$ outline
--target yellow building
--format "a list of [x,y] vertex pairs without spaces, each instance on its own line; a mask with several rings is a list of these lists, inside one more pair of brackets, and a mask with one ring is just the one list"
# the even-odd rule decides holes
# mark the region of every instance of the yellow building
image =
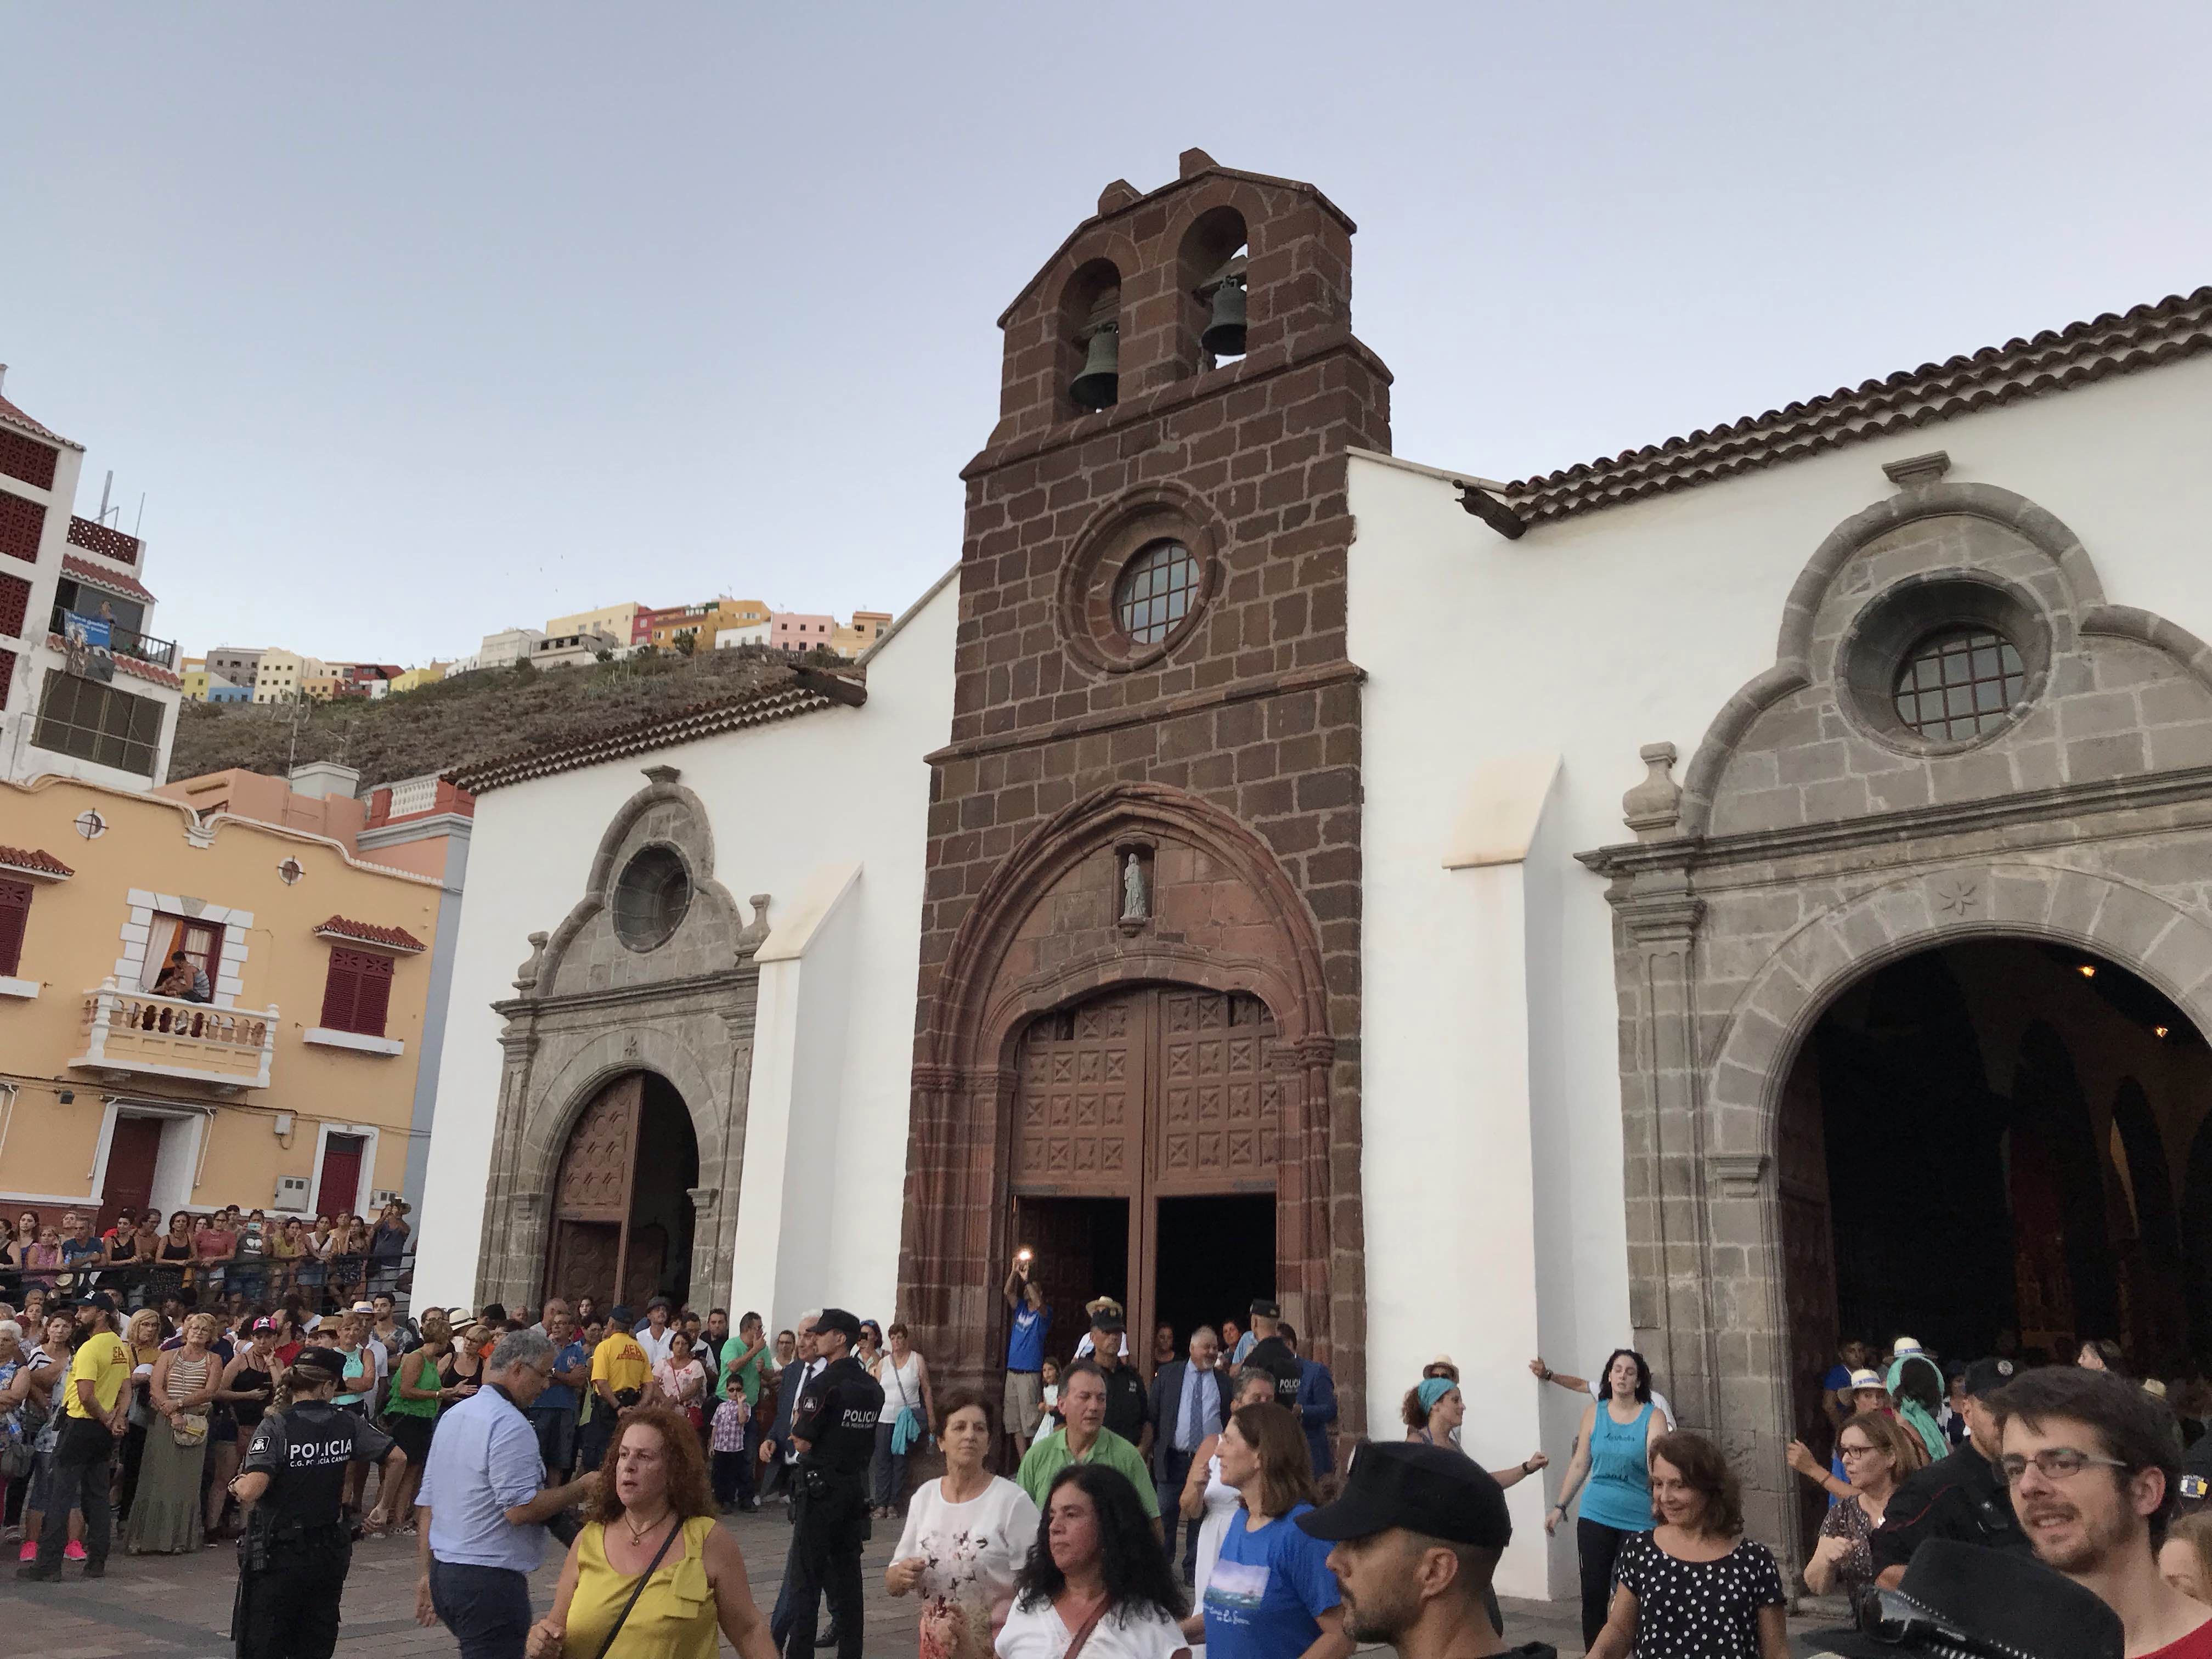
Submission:
[[635,601],[548,619],[543,631],[549,639],[587,633],[606,634],[619,645],[628,646],[632,641],[633,623],[641,606]]
[[708,602],[649,613],[648,642],[659,648],[672,648],[678,634],[690,633],[697,647],[711,648],[719,630],[769,622],[772,613],[763,602],[721,597]]
[[445,678],[451,662],[439,661],[410,670],[389,681],[389,695],[410,691],[424,685],[439,682]]
[[836,626],[830,639],[830,646],[838,654],[848,659],[858,658],[878,641],[888,630],[894,618],[890,613],[854,611],[850,623]]
[[328,702],[337,698],[344,682],[342,676],[326,670],[319,674],[302,674],[299,679],[298,696],[303,699],[319,702]]
[[273,647],[262,651],[252,681],[252,701],[258,704],[295,701],[300,695],[300,680],[313,661],[284,649]]
[[204,702],[207,698],[210,676],[204,659],[187,659],[182,673],[182,695],[185,700]]
[[[384,868],[349,855],[337,842],[212,811],[204,818],[182,802],[49,775],[1,788],[0,902],[0,1202],[57,1220],[64,1206],[208,1210],[226,1204],[286,1213],[372,1212],[381,1194],[404,1188],[423,1054],[444,882],[437,877]],[[206,1001],[161,994],[155,988],[177,950],[205,982]]]

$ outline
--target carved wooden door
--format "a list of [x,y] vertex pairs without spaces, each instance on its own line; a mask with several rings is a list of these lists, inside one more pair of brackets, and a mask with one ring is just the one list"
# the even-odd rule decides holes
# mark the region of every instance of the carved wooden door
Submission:
[[[1012,1163],[1018,1229],[1028,1199],[1127,1199],[1126,1316],[1133,1354],[1148,1347],[1157,1269],[1159,1198],[1275,1190],[1278,1149],[1275,1023],[1263,1003],[1251,995],[1170,985],[1118,991],[1033,1021],[1021,1042]],[[1073,1294],[1060,1282],[1094,1273],[1095,1244],[1089,1237],[1065,1241],[1066,1263],[1046,1261],[1050,1242],[1021,1238],[1039,1250],[1040,1278],[1055,1310],[1054,1347],[1064,1334],[1060,1323],[1101,1287]],[[1026,1209],[1040,1225],[1050,1206],[1039,1203]]]
[[592,1295],[604,1305],[619,1299],[618,1288],[627,1285],[628,1222],[643,1100],[643,1075],[631,1074],[608,1084],[582,1113],[572,1129],[556,1184],[545,1284],[547,1294]]
[[1018,1193],[1134,1196],[1141,1161],[1143,1103],[1154,993],[1119,993],[1068,1010],[1045,1014],[1031,1024],[1022,1048],[1020,1099],[1012,1159],[1012,1184]]

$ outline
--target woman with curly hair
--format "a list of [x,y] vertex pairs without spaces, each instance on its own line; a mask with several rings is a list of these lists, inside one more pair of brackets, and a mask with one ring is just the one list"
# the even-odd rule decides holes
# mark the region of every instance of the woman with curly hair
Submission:
[[1650,1447],[1649,1478],[1658,1525],[1632,1535],[1619,1553],[1617,1580],[1607,1621],[1588,1651],[1591,1659],[1788,1659],[1784,1594],[1777,1561],[1761,1543],[1744,1538],[1740,1481],[1717,1445],[1697,1434],[1674,1431],[1657,1437]]
[[[1128,1480],[1115,1469],[1099,1464],[1078,1464],[1062,1469],[1047,1491],[1043,1522],[1017,1583],[1013,1604],[994,1645],[997,1659],[1054,1659],[1080,1646],[1085,1659],[1188,1659],[1188,1645],[1179,1624],[1188,1607],[1148,1516]],[[987,1659],[983,1641],[957,1610],[946,1607],[933,1609],[924,1620],[924,1640],[957,1659]]]
[[713,1659],[726,1635],[744,1659],[775,1659],[775,1647],[748,1587],[744,1562],[734,1536],[720,1527],[698,1435],[683,1418],[665,1406],[649,1405],[626,1413],[607,1448],[586,1519],[565,1559],[550,1613],[532,1628],[527,1659]]

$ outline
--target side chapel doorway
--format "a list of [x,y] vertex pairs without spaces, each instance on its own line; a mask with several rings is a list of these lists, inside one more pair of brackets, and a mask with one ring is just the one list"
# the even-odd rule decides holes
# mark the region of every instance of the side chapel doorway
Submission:
[[580,1113],[570,1132],[556,1184],[543,1294],[569,1299],[589,1294],[603,1307],[619,1304],[639,1310],[654,1295],[665,1295],[679,1304],[689,1295],[694,1214],[689,1190],[698,1182],[698,1154],[689,1112],[674,1086],[655,1073],[628,1073],[605,1085]]

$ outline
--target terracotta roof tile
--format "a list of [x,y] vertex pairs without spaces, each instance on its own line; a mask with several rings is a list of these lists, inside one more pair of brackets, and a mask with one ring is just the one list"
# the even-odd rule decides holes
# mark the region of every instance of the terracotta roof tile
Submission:
[[75,871],[41,849],[27,849],[0,845],[0,867],[65,878],[73,876]]
[[315,928],[318,936],[341,939],[410,953],[419,953],[428,948],[404,928],[380,927],[333,915]]
[[491,789],[691,741],[717,733],[769,724],[839,705],[857,707],[866,700],[866,688],[858,679],[800,667],[789,678],[732,697],[648,718],[579,742],[544,746],[459,767],[443,775],[447,780],[479,797]]
[[83,447],[55,433],[31,417],[3,396],[0,396],[0,421],[36,437],[81,451]]
[[155,596],[134,577],[95,565],[72,554],[64,553],[64,571],[73,577],[93,583],[109,592],[140,599],[149,604],[155,602]]
[[1538,524],[1711,481],[2051,391],[2063,390],[2212,349],[2212,286],[2191,293],[1976,351],[1723,425],[1508,485],[1503,496],[1527,523]]

